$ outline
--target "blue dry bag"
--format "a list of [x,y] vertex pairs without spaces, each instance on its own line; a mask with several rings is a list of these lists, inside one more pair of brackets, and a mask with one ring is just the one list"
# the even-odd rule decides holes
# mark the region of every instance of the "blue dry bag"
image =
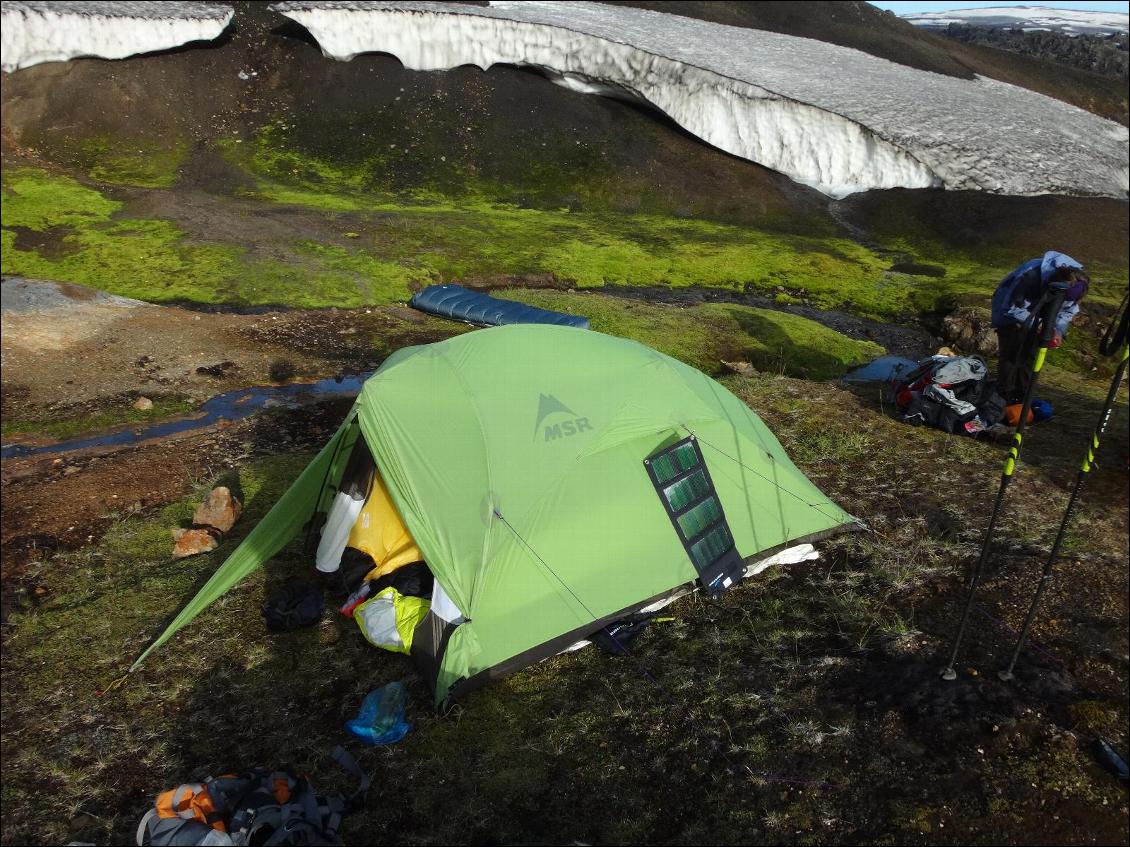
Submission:
[[366,743],[373,745],[393,744],[401,740],[412,727],[405,719],[405,713],[407,702],[407,695],[402,682],[393,682],[372,691],[365,697],[358,715],[355,719],[346,722],[345,727],[349,732]]

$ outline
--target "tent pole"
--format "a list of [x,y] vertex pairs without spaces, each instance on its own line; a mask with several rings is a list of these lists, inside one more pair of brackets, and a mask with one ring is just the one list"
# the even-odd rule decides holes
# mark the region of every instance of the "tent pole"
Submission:
[[1061,308],[1068,286],[1063,283],[1051,283],[1042,311],[1042,324],[1037,330],[1040,334],[1040,345],[1031,368],[1031,377],[1024,398],[1012,445],[1006,458],[996,498],[977,563],[970,577],[965,604],[948,662],[941,674],[941,678],[948,681],[956,679],[955,665],[967,627],[976,591],[988,554],[1006,492],[1011,482],[1019,459],[1034,391],[1055,330],[1055,320]]
[[[313,550],[312,540],[314,529],[314,521],[322,501],[329,479],[346,435],[342,433],[340,439],[336,445],[325,473],[313,508],[306,524],[306,530],[303,541],[303,551],[309,553]],[[347,419],[347,424],[352,418],[352,413]]]

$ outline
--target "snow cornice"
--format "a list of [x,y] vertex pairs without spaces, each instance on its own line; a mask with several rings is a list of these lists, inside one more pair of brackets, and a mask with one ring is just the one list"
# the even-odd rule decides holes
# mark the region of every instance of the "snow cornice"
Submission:
[[229,6],[191,2],[83,2],[20,0],[5,0],[0,6],[0,65],[7,73],[45,62],[64,61],[78,57],[117,59],[139,54],[170,49],[195,41],[210,41],[218,37],[232,19],[233,9]]
[[1127,128],[1060,101],[985,77],[966,80],[918,70],[825,42],[637,9],[592,3],[506,2],[487,7],[421,2],[282,2],[270,7],[308,28],[326,55],[344,61],[366,52],[389,52],[413,70],[443,70],[461,66],[507,64],[537,68],[558,83],[583,92],[628,97],[648,103],[703,140],[731,154],[762,164],[835,197],[868,189],[940,187],[1022,195],[1053,193],[1125,197],[1129,183]]

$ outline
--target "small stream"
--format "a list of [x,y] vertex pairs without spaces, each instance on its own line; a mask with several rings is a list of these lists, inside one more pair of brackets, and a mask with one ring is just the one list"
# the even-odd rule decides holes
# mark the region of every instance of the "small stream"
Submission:
[[356,396],[371,372],[356,375],[327,378],[311,383],[294,383],[272,386],[255,386],[233,390],[210,398],[201,405],[201,415],[118,430],[106,434],[83,436],[50,444],[37,446],[18,444],[4,445],[0,450],[0,458],[6,459],[65,452],[96,447],[130,445],[196,429],[201,429],[222,421],[236,421],[250,416],[262,410],[274,408],[293,408],[330,399]]
[[664,286],[627,286],[608,284],[595,290],[607,295],[650,303],[691,306],[703,303],[730,303],[792,314],[809,319],[853,339],[874,341],[886,349],[890,354],[918,359],[930,354],[942,342],[923,327],[885,323],[837,310],[823,310],[801,304],[779,304],[772,298],[763,294],[735,291],[731,289],[698,287],[676,288]]

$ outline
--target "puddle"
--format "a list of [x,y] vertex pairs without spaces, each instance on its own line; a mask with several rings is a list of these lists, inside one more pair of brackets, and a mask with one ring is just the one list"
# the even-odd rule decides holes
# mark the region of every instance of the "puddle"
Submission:
[[5,459],[72,451],[96,447],[129,445],[210,426],[222,420],[233,421],[245,418],[261,410],[273,408],[293,408],[327,399],[356,396],[372,371],[357,375],[328,378],[312,383],[295,383],[273,386],[256,386],[225,392],[206,401],[201,406],[202,414],[194,418],[173,420],[96,435],[86,436],[42,446],[33,446],[18,444],[2,446],[0,457]]
[[881,381],[885,382],[891,380],[897,372],[907,372],[916,366],[916,361],[901,356],[887,355],[878,358],[867,364],[850,372],[840,379],[845,382],[870,382]]

